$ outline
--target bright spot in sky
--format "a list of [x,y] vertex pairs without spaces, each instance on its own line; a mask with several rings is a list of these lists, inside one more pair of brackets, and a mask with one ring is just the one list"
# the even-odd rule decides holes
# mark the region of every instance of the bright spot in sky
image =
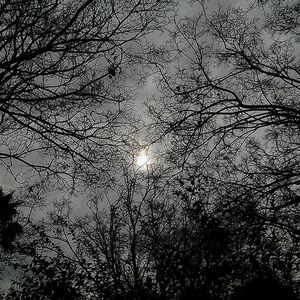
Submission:
[[141,151],[137,158],[136,162],[139,167],[143,167],[147,165],[148,163],[149,165],[150,159],[149,157],[144,150],[142,151]]

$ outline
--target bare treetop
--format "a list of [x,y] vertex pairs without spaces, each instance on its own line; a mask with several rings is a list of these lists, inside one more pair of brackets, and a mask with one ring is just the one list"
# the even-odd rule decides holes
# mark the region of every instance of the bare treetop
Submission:
[[[123,84],[119,84],[123,79],[129,67],[136,63],[142,49],[141,38],[154,30],[159,30],[164,24],[158,20],[170,6],[172,1],[91,1],[42,1],[28,0],[30,1],[1,1],[0,7],[1,29],[0,50],[0,136],[2,145],[0,149],[0,162],[9,173],[15,163],[34,169],[39,173],[43,170],[47,173],[66,173],[71,163],[70,159],[74,162],[79,159],[93,165],[97,164],[96,157],[90,147],[95,144],[95,151],[101,148],[105,152],[112,152],[111,148],[118,140],[119,122],[123,122],[122,128],[126,127],[125,117],[128,111],[127,102],[132,91]],[[103,157],[98,159],[102,162],[107,158]]]

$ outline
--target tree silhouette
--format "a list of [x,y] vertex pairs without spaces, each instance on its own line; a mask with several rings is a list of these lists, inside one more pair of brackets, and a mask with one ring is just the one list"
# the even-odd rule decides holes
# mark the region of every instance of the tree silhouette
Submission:
[[297,296],[290,287],[283,285],[278,279],[270,277],[270,274],[266,274],[263,276],[254,278],[239,290],[233,298],[237,300],[240,299],[257,299],[261,300],[266,299],[274,299],[278,300],[283,299],[293,300],[297,300]]
[[12,194],[4,194],[2,190],[0,190],[0,245],[4,251],[10,251],[14,249],[13,243],[17,236],[22,233],[22,226],[16,221],[14,221],[14,217],[16,216],[17,212],[16,208],[19,204],[16,202],[12,202]]
[[[117,144],[119,127],[118,122],[123,122],[123,129],[130,122],[125,119],[127,104],[131,91],[124,88],[125,84],[119,84],[129,70],[126,66],[134,64],[134,58],[139,57],[142,48],[141,39],[148,33],[161,27],[158,20],[170,6],[172,1],[109,1],[92,1],[32,0],[22,1],[1,1],[0,7],[1,27],[0,54],[0,135],[1,141],[0,164],[18,179],[25,173],[35,171],[42,175],[71,175],[72,179],[84,177],[83,172],[98,166],[104,172],[107,165],[107,158]],[[123,70],[123,74],[117,78],[116,70]],[[15,166],[19,166],[18,172],[13,171]],[[111,83],[113,88],[108,87]]]
[[[299,70],[300,64],[297,46],[299,37],[298,4],[288,1],[254,1],[242,7],[226,6],[212,10],[206,1],[191,1],[191,8],[200,13],[181,18],[180,10],[175,12],[174,23],[170,23],[168,10],[171,1],[84,1],[32,1],[24,5],[16,1],[4,1],[1,11],[7,42],[2,41],[3,69],[3,94],[1,136],[6,142],[2,162],[7,158],[21,162],[40,172],[44,167],[47,174],[69,174],[75,185],[84,180],[86,205],[81,204],[81,213],[72,212],[72,201],[65,195],[39,220],[34,220],[30,211],[23,227],[24,240],[19,241],[16,254],[26,258],[11,262],[10,266],[17,269],[17,277],[7,293],[8,299],[99,299],[108,300],[201,299],[214,300],[263,299],[296,299],[299,292],[300,240],[299,215]],[[125,103],[128,95],[121,87],[131,65],[152,66],[158,75],[158,92],[149,103],[149,112],[154,121],[147,129],[149,144],[155,149],[157,140],[162,142],[157,165],[150,165],[142,170],[130,161],[140,147],[134,134],[128,134],[126,125],[137,125],[129,120]],[[14,223],[16,208],[9,195],[1,195],[5,209],[0,215],[1,224],[10,248],[19,232],[13,227],[6,229],[6,223]],[[151,46],[149,40],[140,39],[153,30],[168,24],[169,41],[158,47]],[[119,167],[113,182],[107,171],[115,164]],[[30,155],[38,152],[44,160],[41,166]],[[38,197],[34,187],[28,193]],[[122,151],[111,151],[119,144]]]
[[57,299],[61,300],[68,299],[82,299],[82,287],[85,283],[84,281],[85,277],[72,263],[72,262],[60,256],[53,257],[51,259],[37,256],[28,267],[27,271],[24,276],[23,281],[14,283],[14,289],[11,289],[6,298],[7,299]]
[[[169,136],[166,140],[169,146],[168,161],[177,168],[201,170],[209,182],[214,182],[216,191],[241,189],[240,200],[251,194],[261,208],[261,217],[265,217],[265,222],[286,231],[299,238],[299,115],[299,56],[297,52],[298,24],[296,17],[298,7],[283,0],[279,6],[278,1],[255,2],[246,7],[222,7],[218,10],[211,11],[204,2],[193,1],[200,14],[185,19],[175,18],[175,29],[171,31],[168,52],[178,59],[178,72],[168,72],[168,61],[157,65],[161,75],[160,90],[163,95],[160,100],[154,101],[150,111],[156,121],[159,136]],[[291,12],[288,18],[287,11]]]
[[[238,200],[225,207],[220,205],[219,198],[210,203],[208,195],[204,195],[198,175],[180,179],[180,184],[176,185],[176,179],[169,186],[158,176],[133,174],[127,173],[123,189],[119,189],[119,197],[109,208],[99,209],[99,198],[95,197],[89,205],[91,213],[81,218],[74,218],[67,208],[52,213],[47,225],[38,229],[45,238],[38,241],[36,245],[37,252],[33,257],[33,263],[29,264],[25,273],[19,277],[10,290],[10,295],[35,295],[51,297],[51,288],[60,293],[60,285],[76,287],[76,293],[80,292],[79,298],[88,295],[102,299],[198,299],[242,299],[250,295],[259,297],[260,286],[264,286],[263,293],[273,295],[275,290],[278,296],[294,299],[297,288],[297,252],[299,241],[284,240],[280,234],[264,223],[259,214],[259,209],[254,207],[250,200],[242,199],[246,202],[244,208]],[[58,253],[57,261],[48,257],[48,250],[52,253]],[[63,254],[67,246],[71,255]],[[35,278],[32,288],[27,282]],[[63,299],[69,299],[65,294]],[[51,274],[55,272],[55,279]]]

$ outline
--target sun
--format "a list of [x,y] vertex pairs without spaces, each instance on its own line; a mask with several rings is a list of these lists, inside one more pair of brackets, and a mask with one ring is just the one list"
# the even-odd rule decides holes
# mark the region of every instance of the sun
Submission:
[[150,158],[147,154],[145,150],[142,150],[137,157],[136,162],[139,167],[143,167],[147,166],[150,162]]

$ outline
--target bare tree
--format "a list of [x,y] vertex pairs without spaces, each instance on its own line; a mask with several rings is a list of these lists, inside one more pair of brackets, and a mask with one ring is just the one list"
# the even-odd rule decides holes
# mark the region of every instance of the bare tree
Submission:
[[[165,214],[171,215],[172,210],[168,210],[167,199],[163,197],[167,192],[163,187],[164,181],[160,182],[162,174],[138,172],[133,166],[125,168],[123,177],[117,188],[102,191],[88,201],[88,211],[84,217],[74,215],[72,211],[72,203],[67,201],[63,202],[58,201],[53,211],[49,213],[49,217],[40,222],[31,221],[30,225],[25,229],[32,232],[32,241],[28,238],[20,242],[20,249],[26,248],[22,244],[35,244],[36,252],[32,255],[35,257],[40,255],[46,259],[48,255],[63,255],[67,261],[69,260],[76,264],[89,283],[87,283],[93,292],[93,296],[102,299],[140,299],[147,296],[150,300],[156,292],[154,276],[152,252],[155,250],[152,244],[152,238],[148,234],[150,224],[158,223],[157,231],[161,228],[159,217]],[[47,278],[43,284],[49,282],[52,278]],[[46,293],[44,289],[38,292]],[[83,292],[88,290],[82,288]]]
[[[133,65],[141,54],[143,46],[143,37],[148,33],[161,28],[160,20],[173,1],[113,1],[64,1],[60,0],[42,1],[31,0],[25,1],[9,0],[0,2],[1,29],[0,54],[0,84],[1,88],[0,99],[0,130],[1,138],[0,161],[5,170],[12,173],[18,180],[28,171],[34,170],[41,174],[72,174],[73,178],[81,172],[81,168],[90,168],[102,165],[102,170],[108,168],[108,160],[110,153],[115,151],[114,146],[120,142],[121,131],[126,136],[126,116],[130,108],[128,100],[132,94],[123,79],[131,76],[128,67]],[[69,170],[75,162],[78,168]]]
[[[88,213],[83,217],[74,216],[69,202],[59,203],[44,222],[32,224],[30,237],[26,243],[20,244],[20,250],[28,253],[31,258],[28,263],[24,258],[16,267],[22,266],[22,272],[11,288],[9,294],[12,300],[14,295],[35,295],[56,297],[74,293],[80,299],[152,299],[184,299],[200,297],[207,299],[233,299],[233,295],[243,287],[251,286],[251,281],[269,279],[274,281],[263,290],[284,287],[286,290],[276,292],[282,299],[290,293],[293,300],[293,290],[296,286],[299,263],[297,256],[299,240],[290,241],[288,236],[281,236],[272,227],[266,226],[260,217],[260,208],[251,195],[239,201],[239,190],[232,191],[231,200],[235,192],[236,201],[227,203],[213,195],[203,191],[203,186],[197,175],[184,176],[167,183],[161,174],[138,174],[127,169],[124,173],[124,181],[119,189],[96,195],[90,200]],[[103,207],[103,198],[110,199],[109,205]],[[259,292],[254,286],[252,293]]]
[[215,181],[221,186],[247,188],[266,211],[266,220],[276,226],[287,229],[293,234],[299,236],[299,179],[299,80],[298,25],[297,21],[298,5],[283,0],[279,6],[278,1],[254,2],[245,7],[220,7],[213,12],[203,1],[192,1],[200,14],[183,19],[175,18],[174,30],[170,34],[169,55],[178,61],[178,66],[172,74],[163,64],[157,66],[161,76],[160,84],[161,88],[160,109],[153,106],[151,111],[155,118],[159,129],[165,135],[170,134],[171,148],[168,158],[178,166],[204,170],[202,174]]
[[[143,57],[129,55],[131,51],[139,51],[136,44],[130,48],[120,37],[111,44],[109,39],[103,44],[113,46],[107,53],[98,49],[99,57],[88,60],[84,70],[88,85],[75,91],[71,96],[64,94],[55,101],[68,103],[65,113],[75,110],[76,114],[68,120],[72,130],[80,123],[83,127],[83,138],[66,134],[74,147],[63,149],[51,146],[53,142],[36,133],[34,141],[54,152],[56,171],[65,172],[65,157],[59,158],[60,153],[64,153],[75,162],[74,175],[99,183],[106,162],[117,160],[119,153],[110,151],[119,141],[125,151],[132,146],[122,138],[118,139],[118,125],[125,125],[110,114],[94,133],[93,125],[100,120],[94,113],[100,102],[103,109],[112,109],[111,101],[121,102],[118,94],[113,97],[110,93],[103,99],[89,90],[93,76],[99,76],[101,84],[95,86],[98,92],[104,91],[107,82],[117,82],[120,70],[136,61],[156,58],[154,62],[160,75],[158,84],[161,94],[150,109],[156,123],[157,134],[153,140],[164,137],[167,148],[166,161],[172,171],[166,175],[155,168],[136,173],[136,167],[118,160],[124,166],[118,182],[105,188],[99,185],[93,198],[87,195],[89,212],[83,218],[72,214],[72,200],[59,201],[45,219],[36,224],[29,216],[24,227],[25,240],[19,242],[19,249],[32,258],[39,258],[36,263],[42,279],[37,293],[46,294],[45,287],[61,283],[46,275],[42,266],[50,266],[50,271],[57,270],[60,278],[65,273],[64,265],[71,266],[65,282],[72,287],[77,282],[84,283],[85,290],[80,291],[79,298],[87,292],[100,299],[185,299],[201,297],[207,299],[233,299],[236,290],[243,292],[266,279],[276,283],[279,288],[289,286],[289,291],[281,290],[286,297],[299,282],[299,164],[299,136],[297,34],[297,6],[283,1],[279,7],[277,1],[254,2],[247,8],[221,8],[212,12],[203,1],[192,1],[200,15],[179,20],[176,15],[173,30],[170,24],[170,39],[165,48],[152,49]],[[117,24],[117,31],[122,36],[121,26],[125,23],[132,29],[129,17],[120,23],[121,17],[131,5],[124,1],[114,22],[108,21],[109,27]],[[28,292],[26,276],[11,288]],[[71,89],[84,77],[77,76],[64,86]],[[106,68],[94,69],[94,63],[107,59]],[[64,146],[65,136],[59,131],[55,141]],[[84,112],[75,109],[79,98]],[[94,173],[87,163],[99,167]],[[116,13],[116,6],[111,2],[111,13]],[[51,255],[56,257],[53,264],[47,259]],[[87,119],[82,118],[86,110],[90,112]],[[144,7],[135,16],[143,16]],[[27,269],[30,278],[38,278]],[[162,1],[157,1],[153,5],[161,5]],[[58,116],[56,126],[62,120]],[[285,13],[289,8],[292,14]]]

